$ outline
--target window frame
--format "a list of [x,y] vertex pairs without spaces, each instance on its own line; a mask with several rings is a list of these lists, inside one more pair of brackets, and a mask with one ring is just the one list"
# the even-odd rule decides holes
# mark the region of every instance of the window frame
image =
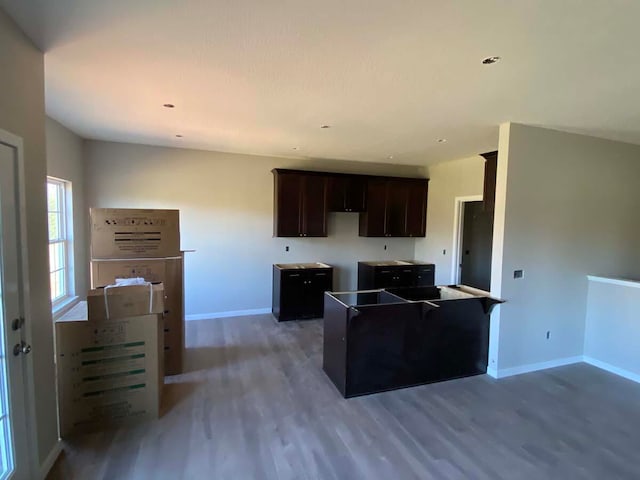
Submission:
[[[48,243],[49,269],[49,278],[51,283],[51,277],[53,273],[62,270],[64,283],[62,295],[54,299],[52,298],[51,285],[49,295],[52,307],[52,312],[55,314],[62,310],[72,302],[76,300],[75,291],[74,259],[73,244],[73,224],[72,183],[63,179],[51,176],[47,176],[47,221]],[[52,271],[51,252],[51,244],[63,244],[62,250],[64,257],[62,267]],[[59,215],[58,228],[58,236],[52,240],[49,228],[49,217],[50,213],[56,213]],[[58,202],[58,210],[50,210],[49,203],[49,185],[53,185],[57,188]]]

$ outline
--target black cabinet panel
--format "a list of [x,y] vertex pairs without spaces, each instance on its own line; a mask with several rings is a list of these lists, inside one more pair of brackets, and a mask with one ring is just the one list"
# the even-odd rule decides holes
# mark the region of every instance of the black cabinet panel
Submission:
[[405,232],[405,236],[414,237],[424,237],[426,233],[426,218],[427,206],[428,186],[428,182],[417,182],[407,182],[407,204]]
[[386,180],[379,178],[371,178],[367,183],[367,211],[360,214],[359,232],[360,236],[377,237],[382,237],[386,236]]
[[323,317],[324,299],[324,292],[333,290],[333,268],[292,269],[280,268],[273,265],[273,284],[272,313],[279,321],[314,318],[319,318]]
[[327,236],[326,223],[326,193],[327,177],[323,175],[278,169],[274,169],[274,235],[278,237],[296,237],[313,236],[318,237]]
[[414,237],[425,236],[428,180],[415,178],[385,177],[280,169],[274,169],[274,235],[280,237],[327,237],[327,212],[360,212],[359,223],[359,235],[369,237]]
[[415,286],[419,287],[430,286],[435,285],[435,265],[430,265],[428,266],[418,266],[415,281]]
[[326,221],[326,185],[327,181],[326,177],[318,176],[305,176],[303,180],[301,207],[302,214],[301,219],[302,227],[301,231],[304,236],[311,236],[320,237],[327,236]]
[[360,224],[359,235],[369,237],[414,237],[425,236],[426,230],[426,218],[428,183],[428,179],[372,177],[368,180],[367,211],[360,214]]
[[388,180],[386,183],[386,227],[385,232],[387,236],[398,237],[406,236],[406,219],[408,204],[408,183],[401,180]]
[[335,174],[329,176],[328,183],[328,210],[332,212],[362,212],[366,210],[367,187],[366,180],[367,177],[360,175],[351,175]]
[[358,262],[358,290],[364,290],[397,287],[432,286],[434,282],[435,265],[431,264],[389,265],[375,265],[382,262]]
[[301,176],[293,175],[280,175],[275,178],[275,213],[274,217],[275,223],[274,228],[276,236],[284,237],[289,236],[299,236],[300,232],[300,219],[301,215],[300,206],[300,201],[302,186]]

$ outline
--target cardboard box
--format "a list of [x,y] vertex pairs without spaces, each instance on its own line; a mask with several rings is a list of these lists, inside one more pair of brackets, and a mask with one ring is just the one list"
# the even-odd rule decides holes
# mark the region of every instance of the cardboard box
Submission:
[[90,212],[91,220],[91,259],[118,259],[148,257],[170,257],[180,255],[179,210],[121,209],[92,208]]
[[159,413],[164,374],[162,370],[164,350],[160,316],[152,314],[99,322],[84,320],[60,320],[55,323],[56,343],[56,360],[60,415],[61,436],[65,437],[75,432],[86,432],[146,420],[158,418]]
[[182,256],[162,259],[148,259],[144,258],[119,260],[108,259],[91,261],[91,282],[92,288],[112,284],[119,278],[128,278],[141,277],[150,282],[162,282],[164,286],[165,300],[164,321],[165,343],[167,347],[165,358],[165,375],[173,375],[182,373],[182,362],[184,346],[184,310],[183,287],[183,258]]
[[153,314],[164,315],[164,284],[160,284],[113,287],[93,289],[88,292],[87,298],[88,318],[89,322],[96,322],[134,316]]

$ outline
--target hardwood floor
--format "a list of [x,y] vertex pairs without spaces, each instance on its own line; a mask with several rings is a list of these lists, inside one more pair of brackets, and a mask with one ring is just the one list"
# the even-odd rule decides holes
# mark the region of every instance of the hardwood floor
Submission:
[[267,315],[187,322],[187,373],[169,378],[165,389],[166,411],[161,419],[139,426],[80,436],[65,442],[65,451],[47,478],[52,479],[341,479],[589,479],[640,478],[640,385],[584,364],[580,364],[498,380],[480,376],[344,400],[321,370],[321,321],[276,323]]

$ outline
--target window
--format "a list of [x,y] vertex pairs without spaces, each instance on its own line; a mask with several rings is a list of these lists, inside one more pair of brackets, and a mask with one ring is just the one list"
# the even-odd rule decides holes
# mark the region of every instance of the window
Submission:
[[47,177],[47,184],[49,251],[51,299],[54,309],[74,295],[74,287],[72,277],[73,255],[72,246],[71,183],[63,180]]

